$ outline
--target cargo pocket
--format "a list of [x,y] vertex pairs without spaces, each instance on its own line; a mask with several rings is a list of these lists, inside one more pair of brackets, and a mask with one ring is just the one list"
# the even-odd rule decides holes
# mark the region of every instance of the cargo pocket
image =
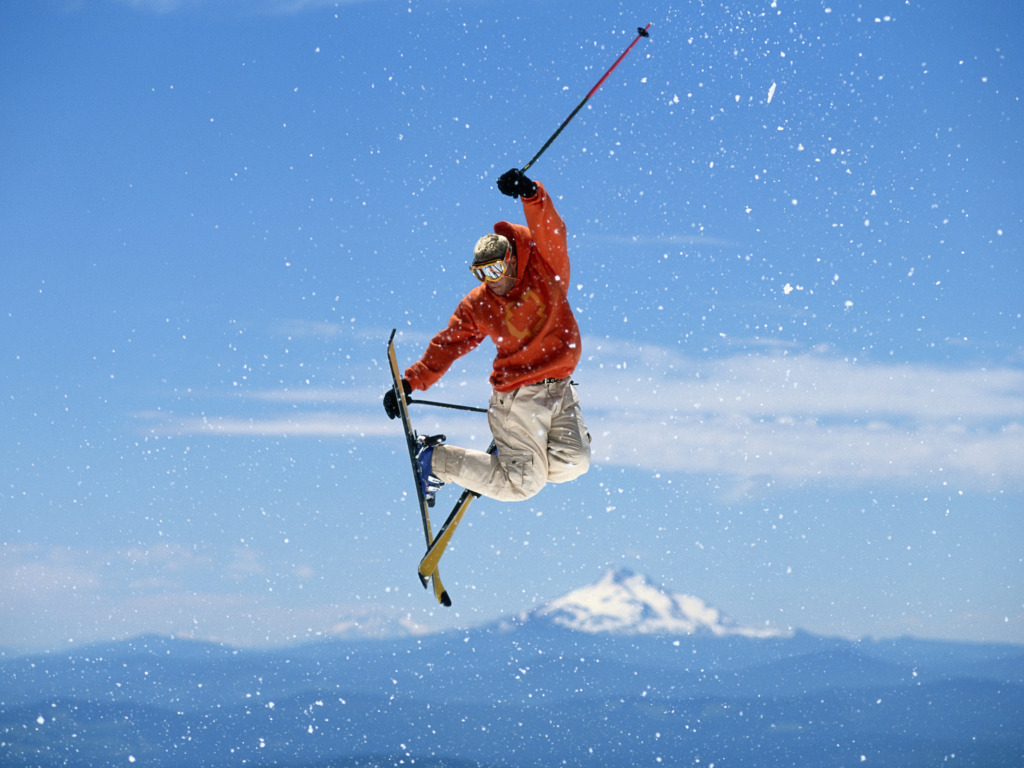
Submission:
[[510,392],[501,392],[493,391],[489,402],[488,411],[488,418],[492,433],[496,435],[500,431],[506,431],[509,427],[509,420],[512,408],[516,395],[519,390],[514,390]]
[[538,479],[535,464],[535,457],[530,453],[506,453],[499,451],[499,459],[508,478],[509,483],[514,494],[517,498],[524,499],[534,495],[544,486],[544,478]]

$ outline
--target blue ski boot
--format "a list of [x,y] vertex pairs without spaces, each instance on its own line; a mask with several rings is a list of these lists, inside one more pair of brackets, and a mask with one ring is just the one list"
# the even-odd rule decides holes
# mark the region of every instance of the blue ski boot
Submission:
[[446,440],[444,435],[422,436],[417,437],[419,445],[416,456],[419,467],[423,493],[428,506],[433,508],[435,501],[435,493],[444,486],[444,482],[434,475],[432,471],[432,460],[434,447],[441,444]]

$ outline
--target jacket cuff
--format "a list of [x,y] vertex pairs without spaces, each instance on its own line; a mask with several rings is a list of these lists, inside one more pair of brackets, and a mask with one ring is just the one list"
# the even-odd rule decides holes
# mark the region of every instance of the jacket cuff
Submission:
[[413,391],[421,391],[425,390],[421,377],[417,373],[414,367],[410,367],[405,372],[403,378],[408,381]]
[[543,187],[540,181],[533,180],[536,185],[536,191],[533,196],[528,197],[524,196],[520,196],[523,202],[536,202],[540,198]]

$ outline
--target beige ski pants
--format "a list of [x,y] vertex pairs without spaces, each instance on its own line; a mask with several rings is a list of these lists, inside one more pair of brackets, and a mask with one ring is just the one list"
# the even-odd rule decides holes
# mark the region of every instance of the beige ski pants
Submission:
[[520,501],[532,497],[548,482],[560,483],[573,480],[588,471],[590,460],[590,438],[583,420],[575,387],[565,378],[522,387],[512,392],[493,392],[489,403],[488,420],[497,448],[497,455],[444,444],[434,449],[432,464],[432,473],[445,483],[454,483],[488,497],[503,501]]

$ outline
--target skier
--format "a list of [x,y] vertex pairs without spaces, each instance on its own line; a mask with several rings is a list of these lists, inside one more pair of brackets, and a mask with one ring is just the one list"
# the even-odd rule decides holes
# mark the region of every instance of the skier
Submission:
[[[567,296],[570,272],[565,226],[544,186],[513,167],[497,180],[498,191],[514,198],[521,197],[527,226],[502,221],[476,243],[471,271],[481,283],[461,300],[446,328],[432,339],[421,359],[406,370],[402,382],[406,395],[415,390],[426,390],[440,379],[455,361],[475,348],[489,335],[497,350],[490,379],[493,390],[489,403],[488,420],[497,450],[495,454],[443,444],[443,436],[421,437],[417,455],[426,496],[432,502],[437,489],[452,482],[481,495],[503,501],[525,500],[538,493],[547,482],[569,482],[589,470],[590,436],[583,421],[576,390],[570,378],[581,356],[580,333]],[[394,389],[384,395],[384,409],[392,420],[400,414]]]

